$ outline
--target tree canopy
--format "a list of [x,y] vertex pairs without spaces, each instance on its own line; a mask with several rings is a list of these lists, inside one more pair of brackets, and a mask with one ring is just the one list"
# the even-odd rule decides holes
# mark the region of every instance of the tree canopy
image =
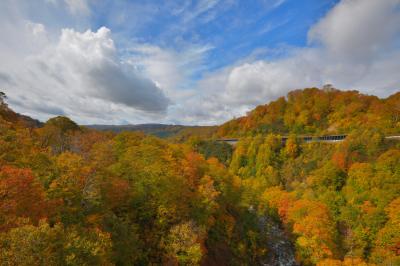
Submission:
[[[384,138],[388,134],[398,133],[400,129],[399,93],[384,99],[349,91],[306,89],[289,93],[287,97],[256,108],[245,117],[231,121],[219,127],[217,135],[196,134],[180,139],[162,139],[139,132],[103,132],[82,127],[66,117],[61,116],[50,119],[39,127],[23,122],[22,118],[5,105],[0,113],[0,265],[264,265],[277,258],[275,246],[281,247],[273,232],[280,231],[299,265],[400,265],[400,144],[397,140]],[[348,134],[345,140],[336,143],[304,142],[297,136],[307,134],[322,134],[328,132],[340,132]],[[215,139],[219,136],[242,136],[234,147]],[[282,134],[287,135],[287,140],[282,142]]]

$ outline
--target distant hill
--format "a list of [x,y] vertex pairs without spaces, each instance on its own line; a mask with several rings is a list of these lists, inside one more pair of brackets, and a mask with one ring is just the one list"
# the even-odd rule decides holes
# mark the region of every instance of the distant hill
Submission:
[[218,128],[217,137],[232,137],[247,136],[270,133],[279,134],[328,134],[347,133],[355,129],[373,129],[381,131],[386,134],[396,134],[400,133],[400,92],[396,93],[385,99],[381,99],[375,96],[367,95],[354,91],[341,91],[330,87],[325,89],[311,88],[289,92],[286,98],[282,97],[267,104],[258,106],[245,116],[231,120],[223,124]]
[[118,133],[124,131],[140,131],[146,134],[154,135],[161,138],[168,138],[175,137],[182,140],[187,138],[191,136],[204,135],[210,136],[216,131],[217,127],[211,126],[189,126],[179,125],[157,124],[140,124],[136,125],[86,125],[86,127],[92,128],[97,130],[106,131],[110,131]]

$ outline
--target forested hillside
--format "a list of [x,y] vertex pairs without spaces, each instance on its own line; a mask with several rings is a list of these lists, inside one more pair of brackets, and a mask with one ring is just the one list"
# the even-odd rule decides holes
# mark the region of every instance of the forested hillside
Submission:
[[[400,265],[400,140],[386,139],[386,135],[400,133],[400,92],[384,100],[371,96],[366,96],[353,91],[306,89],[289,93],[287,97],[256,108],[245,117],[230,121],[219,127],[216,136],[193,134],[178,139],[166,140],[136,132],[103,132],[79,126],[66,117],[53,117],[39,128],[5,115],[11,112],[2,96],[0,105],[0,265],[278,265],[282,263],[289,265]],[[343,142],[331,143],[315,142],[303,144],[296,134],[324,134],[329,132],[349,134]],[[239,136],[240,140],[235,147],[216,141],[214,137],[225,137]],[[288,140],[284,144],[279,137],[283,134],[289,134]]]
[[279,136],[273,135],[242,138],[235,148],[230,165],[230,172],[240,177],[242,181],[242,203],[251,206],[256,206],[260,215],[267,213],[281,221],[284,229],[289,233],[296,248],[296,258],[303,265],[368,265],[400,265],[400,259],[400,144],[398,140],[388,140],[380,133],[374,130],[354,131],[342,142],[336,144],[330,143],[301,143],[293,136],[283,146]]
[[400,92],[397,93],[385,99],[381,99],[375,96],[364,95],[356,91],[343,91],[337,90],[328,86],[324,89],[311,88],[293,91],[288,94],[286,98],[282,97],[265,105],[260,105],[243,117],[229,121],[219,127],[218,136],[223,137],[232,137],[270,133],[281,134],[326,134],[347,133],[352,130],[357,129],[376,129],[386,133],[400,133]]

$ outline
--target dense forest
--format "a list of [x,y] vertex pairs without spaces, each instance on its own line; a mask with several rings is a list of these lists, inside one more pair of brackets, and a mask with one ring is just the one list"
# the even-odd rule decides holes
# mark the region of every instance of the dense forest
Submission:
[[375,96],[366,95],[362,94],[357,91],[343,91],[337,90],[328,85],[323,89],[312,88],[301,90],[296,90],[289,93],[286,98],[282,97],[266,105],[260,105],[243,117],[229,121],[222,125],[218,130],[218,135],[224,137],[233,137],[272,133],[277,134],[325,134],[348,133],[353,130],[366,129],[376,129],[385,133],[399,133],[400,129],[400,92],[397,93],[385,99],[381,99]]
[[[191,128],[174,138],[162,139],[139,132],[104,132],[78,125],[67,117],[56,117],[42,123],[16,113],[9,108],[4,93],[0,98],[0,265],[280,265],[282,248],[289,256],[293,250],[293,260],[287,265],[367,265],[400,265],[400,141],[385,136],[400,134],[400,93],[381,99],[351,91],[312,88],[294,91],[275,101],[256,108],[246,116],[222,124],[213,135]],[[318,135],[345,132],[346,140],[337,143],[303,142],[298,135]],[[215,139],[241,137],[235,148]],[[276,231],[285,239],[288,245],[281,246]],[[287,142],[282,142],[281,135],[288,135]]]

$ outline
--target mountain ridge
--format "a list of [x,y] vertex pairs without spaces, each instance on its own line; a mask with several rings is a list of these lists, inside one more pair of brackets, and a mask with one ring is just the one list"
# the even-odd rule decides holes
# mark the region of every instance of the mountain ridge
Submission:
[[352,130],[358,128],[375,128],[383,131],[386,133],[399,133],[400,129],[400,91],[386,98],[381,99],[376,96],[363,94],[355,90],[345,91],[332,88],[328,89],[308,88],[299,90],[295,90],[288,93],[286,97],[281,97],[276,100],[263,105],[259,105],[253,109],[244,116],[230,120],[219,126],[217,133],[217,137],[237,137],[241,136],[274,133],[285,134],[336,134],[347,133]]

